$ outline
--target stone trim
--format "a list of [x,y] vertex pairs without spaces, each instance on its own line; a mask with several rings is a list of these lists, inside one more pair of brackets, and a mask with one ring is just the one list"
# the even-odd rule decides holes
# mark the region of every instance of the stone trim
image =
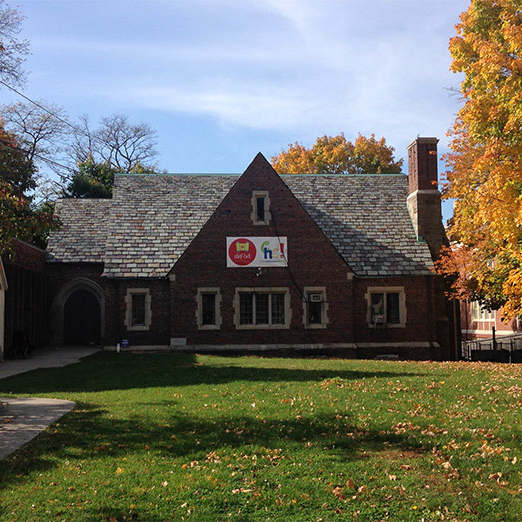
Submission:
[[[197,291],[196,300],[197,305],[196,312],[196,319],[198,330],[220,330],[222,322],[221,311],[221,306],[222,298],[219,287],[198,287]],[[202,316],[203,308],[202,294],[213,294],[215,298],[215,324],[211,325],[204,325]]]
[[[251,218],[254,225],[269,225],[271,216],[270,211],[270,200],[268,191],[264,191],[254,190],[252,192],[252,196],[251,200],[252,208]],[[262,198],[264,199],[264,220],[258,220],[257,213],[257,199]]]
[[[326,287],[304,287],[303,298],[303,323],[305,328],[310,329],[326,329],[329,322],[328,315],[329,304],[327,300]],[[308,293],[316,293],[322,295],[321,305],[321,323],[308,323]]]
[[208,352],[222,352],[247,351],[264,352],[282,350],[319,350],[338,349],[355,350],[358,346],[353,343],[318,343],[314,344],[234,344],[206,345],[198,344],[182,346],[169,346],[170,350],[175,351],[193,351],[197,353]]
[[[267,351],[287,350],[292,349],[297,351],[304,350],[314,350],[343,349],[350,350],[372,348],[387,348],[391,349],[410,348],[441,348],[437,342],[431,342],[419,341],[413,342],[342,343],[291,344],[226,344],[206,345],[202,344],[180,345],[131,345],[126,348],[121,347],[121,352],[144,351],[152,351],[193,352],[197,353],[214,352],[253,351],[260,352]],[[103,347],[103,351],[116,351],[116,346],[112,345],[107,345]]]
[[[151,309],[151,297],[149,288],[128,288],[125,298],[125,317],[124,324],[127,331],[146,331],[150,330],[152,310]],[[132,325],[132,295],[145,295],[145,325]]]
[[399,315],[400,323],[386,323],[383,325],[387,328],[405,328],[406,324],[407,316],[406,300],[404,287],[394,286],[380,286],[378,287],[367,287],[365,295],[367,303],[367,325],[371,328],[375,327],[371,321],[371,294],[377,293],[381,293],[385,294],[390,293],[399,293]]

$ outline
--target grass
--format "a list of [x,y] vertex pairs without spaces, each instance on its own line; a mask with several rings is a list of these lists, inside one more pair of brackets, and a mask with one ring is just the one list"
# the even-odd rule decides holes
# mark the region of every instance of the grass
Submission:
[[229,358],[167,354],[132,355],[100,353],[70,367],[38,370],[0,381],[0,394],[74,399],[77,408],[12,456],[0,462],[0,519],[12,521],[234,520],[483,521],[519,521],[522,513],[522,366],[481,363],[424,363],[369,361],[286,359],[249,357]]

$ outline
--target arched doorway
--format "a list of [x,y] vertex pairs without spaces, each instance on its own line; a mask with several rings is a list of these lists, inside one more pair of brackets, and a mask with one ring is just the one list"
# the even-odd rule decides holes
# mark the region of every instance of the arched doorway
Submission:
[[104,342],[105,328],[105,297],[103,288],[92,280],[85,278],[77,278],[64,285],[53,300],[52,313],[53,345],[82,344],[100,344]]
[[85,289],[79,289],[70,295],[64,306],[64,323],[63,342],[67,345],[76,345],[99,344],[100,340],[100,306],[95,296],[89,291]]

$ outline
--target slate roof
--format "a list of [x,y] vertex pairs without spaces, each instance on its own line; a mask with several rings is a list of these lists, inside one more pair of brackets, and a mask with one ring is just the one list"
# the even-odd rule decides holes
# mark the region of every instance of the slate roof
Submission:
[[165,277],[173,265],[191,242],[239,177],[235,175],[116,175],[110,227],[106,245],[105,275],[113,277]]
[[432,273],[433,262],[427,244],[417,240],[409,214],[406,201],[408,194],[408,177],[402,174],[385,174],[383,175],[291,175],[283,176],[283,180],[355,273],[360,276],[395,276],[426,273]]
[[105,256],[105,241],[107,234],[108,219],[112,201],[108,199],[74,199],[70,198],[56,201],[55,212],[60,219],[62,224],[58,231],[51,234],[49,240],[47,250],[47,262],[104,262]]
[[[145,277],[165,277],[174,264],[238,179],[238,175],[117,175],[113,200],[63,200],[56,206],[65,225],[51,236],[48,248],[50,262],[105,261],[105,276],[118,278]],[[283,175],[282,179],[322,230],[357,276],[395,276],[431,273],[433,265],[427,243],[417,241],[407,208],[408,178],[404,175]]]

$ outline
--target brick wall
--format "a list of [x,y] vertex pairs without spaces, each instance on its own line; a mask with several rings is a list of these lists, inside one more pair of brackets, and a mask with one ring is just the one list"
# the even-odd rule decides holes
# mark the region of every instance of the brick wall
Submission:
[[[172,270],[174,279],[171,283],[172,337],[187,338],[187,344],[203,345],[210,344],[292,344],[375,343],[436,343],[436,335],[432,276],[392,278],[350,278],[350,270],[318,227],[310,218],[280,179],[261,169],[249,173],[241,178]],[[233,303],[235,287],[288,287],[290,291],[292,316],[290,329],[269,329],[237,330],[234,324]],[[226,268],[226,236],[276,236],[287,236],[289,267],[264,268],[258,277],[256,268]],[[407,320],[405,328],[387,328],[385,332],[370,328],[367,322],[367,301],[365,296],[368,286],[403,286],[406,294]],[[220,287],[222,324],[220,330],[197,330],[197,287]],[[324,329],[308,329],[304,327],[302,292],[308,286],[325,287],[328,304],[328,327]],[[253,190],[265,190],[269,192],[272,217],[268,226],[253,225],[251,217],[251,199]],[[415,351],[403,347],[402,353],[414,358],[433,358],[433,350]],[[390,349],[382,348],[376,353],[389,353]]]
[[[283,344],[314,343],[353,343],[352,300],[352,283],[347,276],[349,269],[319,228],[308,215],[283,182],[267,164],[265,168],[249,168],[232,189],[172,270],[176,280],[171,283],[172,337],[186,337],[189,344]],[[290,329],[274,329],[236,330],[233,321],[233,300],[236,287],[289,287],[292,315]],[[226,240],[227,236],[233,237],[242,236],[286,236],[288,240],[288,267],[264,268],[258,277],[256,268],[226,268]],[[202,331],[197,329],[196,318],[196,304],[197,287],[220,287],[222,297],[222,328],[218,331]],[[302,291],[307,286],[326,287],[329,325],[325,331],[304,328]],[[254,225],[252,221],[252,194],[254,190],[269,191],[271,217],[268,225]]]
[[[103,269],[103,264],[85,263],[48,263],[47,268],[47,273],[49,277],[49,309],[51,309],[54,300],[64,286],[74,280],[84,278],[94,282],[103,289],[105,300],[105,332],[101,339],[102,345],[114,345],[124,339],[128,339],[131,345],[168,345],[170,340],[170,313],[169,284],[167,280],[115,280],[102,277]],[[124,324],[126,307],[125,298],[128,288],[150,288],[152,315],[152,323],[149,331],[128,331]],[[60,313],[60,309],[54,312]]]

